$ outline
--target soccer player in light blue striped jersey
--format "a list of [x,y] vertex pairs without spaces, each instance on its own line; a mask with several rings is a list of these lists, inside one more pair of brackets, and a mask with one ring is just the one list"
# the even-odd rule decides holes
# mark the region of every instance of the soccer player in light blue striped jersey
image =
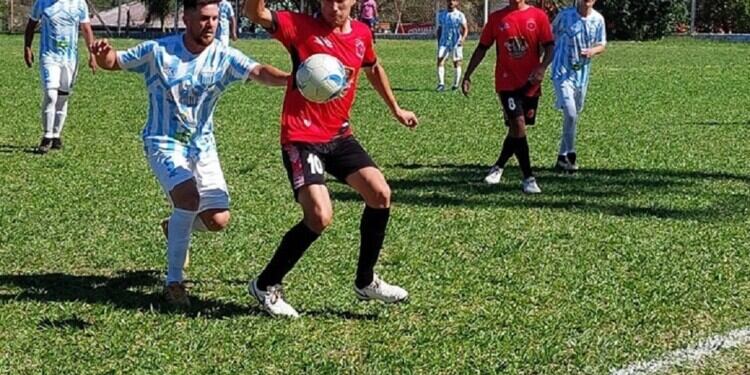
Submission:
[[437,71],[438,85],[436,91],[441,92],[445,90],[445,84],[444,80],[445,72],[444,62],[450,56],[453,62],[455,71],[452,89],[456,91],[461,80],[462,69],[461,65],[463,58],[463,45],[468,34],[468,28],[466,18],[463,12],[458,10],[459,0],[447,0],[447,9],[440,10],[436,17],[436,33],[438,40],[437,65]]
[[604,19],[600,13],[593,9],[596,0],[576,0],[576,6],[563,9],[557,16],[553,22],[553,32],[555,36],[555,45],[551,76],[556,95],[556,107],[562,111],[564,120],[560,147],[556,167],[564,171],[573,172],[578,169],[576,147],[576,131],[579,115],[583,109],[591,72],[591,59],[595,56],[604,52],[606,45],[606,33]]
[[[78,53],[78,29],[81,28],[87,46],[93,42],[94,38],[90,23],[88,7],[85,0],[35,0],[29,18],[25,32],[24,57],[27,66],[32,68],[34,57],[31,46],[37,25],[41,23],[40,53],[41,61],[40,69],[43,92],[42,109],[42,120],[43,136],[36,153],[45,154],[51,149],[62,149],[61,136],[67,114],[68,102],[77,75]],[[89,67],[95,72],[96,66],[93,57],[89,55]]]
[[183,274],[192,231],[219,231],[227,226],[229,219],[229,195],[217,153],[213,122],[214,109],[222,93],[233,82],[254,80],[266,85],[285,86],[290,75],[268,65],[259,64],[233,48],[225,46],[214,39],[219,16],[219,0],[183,0],[186,32],[154,41],[148,41],[128,50],[116,52],[107,40],[98,40],[90,47],[99,66],[106,70],[128,70],[142,75],[148,89],[149,104],[147,121],[142,133],[145,153],[151,168],[173,205],[172,214],[162,227],[167,237],[167,269],[165,297],[168,303],[180,306],[190,306]]
[[235,41],[238,39],[237,35],[236,20],[235,13],[231,4],[228,0],[222,0],[219,4],[219,22],[216,39],[226,46],[229,46],[229,40]]

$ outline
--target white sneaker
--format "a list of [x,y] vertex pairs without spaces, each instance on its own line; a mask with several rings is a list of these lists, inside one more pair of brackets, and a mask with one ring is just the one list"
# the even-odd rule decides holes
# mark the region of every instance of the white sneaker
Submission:
[[523,180],[522,183],[522,189],[524,193],[531,194],[537,194],[541,193],[541,190],[536,182],[536,180],[533,176]]
[[408,298],[408,292],[402,288],[394,285],[391,285],[380,279],[378,275],[375,274],[372,282],[367,287],[360,289],[354,286],[354,291],[358,298],[365,301],[374,299],[382,301],[386,303],[395,303],[403,301]]
[[486,176],[484,180],[487,184],[491,184],[492,185],[500,183],[502,177],[503,171],[503,169],[496,165],[494,165],[490,170],[487,176]]
[[249,282],[248,289],[249,293],[260,303],[261,307],[273,317],[283,317],[298,318],[299,316],[298,312],[284,300],[284,293],[283,286],[279,284],[268,287],[266,291],[260,290],[257,285],[257,278]]

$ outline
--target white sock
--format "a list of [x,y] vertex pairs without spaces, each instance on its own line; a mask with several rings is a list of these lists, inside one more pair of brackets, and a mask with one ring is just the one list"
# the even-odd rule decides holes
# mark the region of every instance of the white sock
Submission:
[[59,93],[57,99],[55,106],[56,110],[55,116],[55,120],[53,130],[53,138],[60,138],[64,125],[67,114],[68,102],[69,94],[65,94]]
[[459,67],[455,67],[455,71],[454,82],[453,87],[457,87],[459,86],[462,73],[462,69],[461,66],[457,66]]
[[190,243],[192,228],[193,223],[197,215],[197,211],[189,211],[178,208],[174,208],[171,216],[169,220],[168,229],[169,234],[167,242],[167,276],[166,280],[167,284],[183,281],[183,268],[186,256]]
[[442,65],[438,67],[438,79],[439,85],[444,85],[445,68]]
[[195,232],[207,232],[208,230],[207,226],[205,224],[199,215],[198,214],[193,222],[192,229]]
[[42,110],[42,119],[43,137],[48,138],[53,138],[54,132],[55,119],[56,111],[56,104],[58,97],[58,93],[57,88],[53,90],[47,90],[43,93]]

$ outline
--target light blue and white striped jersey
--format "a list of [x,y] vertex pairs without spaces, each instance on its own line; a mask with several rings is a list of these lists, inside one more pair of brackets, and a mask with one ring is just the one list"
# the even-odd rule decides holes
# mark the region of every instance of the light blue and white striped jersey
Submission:
[[216,34],[216,38],[220,40],[229,40],[230,32],[230,17],[234,17],[235,15],[234,11],[230,2],[226,0],[222,0],[219,4],[219,21],[217,30]]
[[238,50],[223,45],[216,40],[198,55],[194,55],[184,46],[183,33],[152,41],[144,42],[126,51],[117,52],[117,60],[120,67],[125,70],[137,72],[144,76],[149,95],[149,105],[147,121],[142,132],[145,148],[156,147],[167,152],[181,153],[187,156],[197,156],[216,147],[213,132],[213,116],[215,107],[223,91],[233,82],[248,80],[250,72],[259,64]]
[[464,13],[456,9],[450,11],[443,9],[438,12],[436,19],[436,27],[440,27],[441,29],[440,35],[438,35],[439,41],[439,46],[454,47],[460,42],[462,34],[461,29],[461,25],[466,26],[467,22]]
[[606,33],[604,19],[601,14],[592,9],[591,14],[583,18],[575,7],[569,7],[562,10],[554,20],[552,26],[555,37],[555,43],[552,67],[552,77],[553,81],[572,80],[579,87],[586,87],[590,78],[591,60],[582,56],[580,51],[599,45],[606,45]]
[[36,0],[32,8],[29,18],[34,21],[41,23],[40,55],[42,63],[49,62],[73,64],[77,66],[78,31],[81,23],[90,23],[89,11],[85,0]]

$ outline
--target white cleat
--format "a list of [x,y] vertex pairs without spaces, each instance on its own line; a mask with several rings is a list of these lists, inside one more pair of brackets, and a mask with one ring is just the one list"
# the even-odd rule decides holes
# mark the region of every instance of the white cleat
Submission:
[[484,181],[488,184],[492,185],[500,183],[502,176],[503,172],[503,168],[498,167],[500,166],[494,165],[490,170],[487,176],[485,177]]
[[260,290],[257,286],[257,278],[249,282],[248,289],[249,293],[260,303],[261,307],[273,317],[278,317],[299,318],[298,312],[290,305],[285,300],[283,286],[279,284],[268,287],[266,291]]
[[523,180],[522,183],[522,189],[524,193],[529,194],[539,194],[542,192],[537,183],[535,178],[534,177],[530,177],[528,178]]
[[391,285],[380,279],[378,275],[375,274],[372,282],[367,287],[360,289],[354,286],[354,291],[358,298],[363,301],[374,300],[379,300],[388,303],[395,303],[405,301],[408,297],[408,292],[402,288],[394,285]]

